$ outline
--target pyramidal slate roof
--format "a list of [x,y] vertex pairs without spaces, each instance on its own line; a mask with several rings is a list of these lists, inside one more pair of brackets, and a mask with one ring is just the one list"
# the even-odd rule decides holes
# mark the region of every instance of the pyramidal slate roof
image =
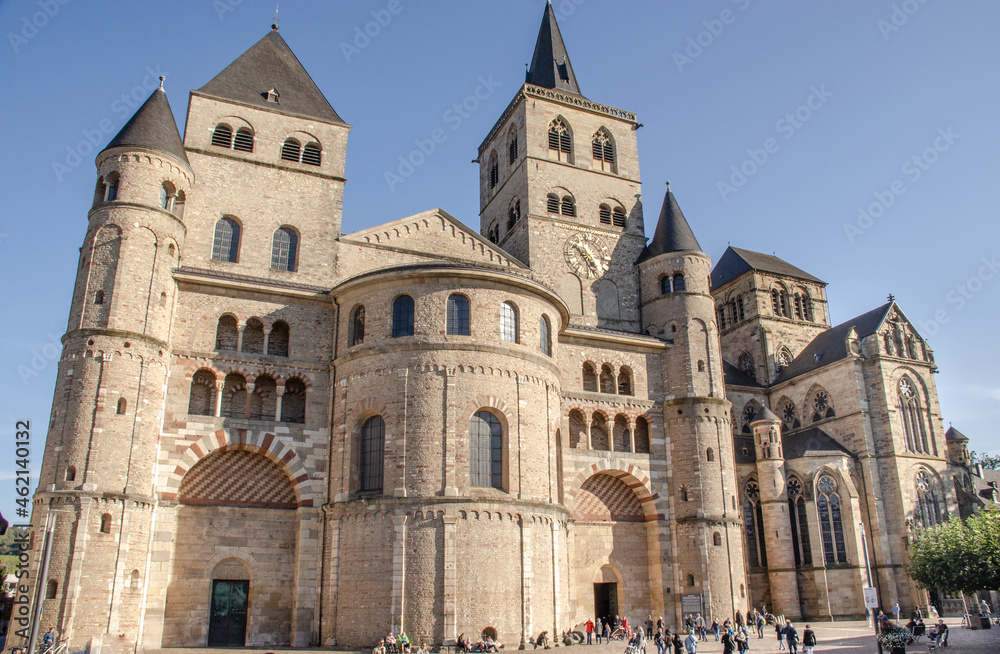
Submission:
[[581,93],[550,1],[545,8],[530,66],[525,79],[526,83],[544,88],[563,91],[579,95]]
[[825,285],[823,281],[773,255],[769,255],[729,246],[726,250],[712,271],[711,277],[713,290],[731,281],[752,270],[790,277]]
[[653,237],[639,257],[637,264],[665,253],[684,251],[695,251],[702,252],[701,247],[689,225],[668,185],[666,193]]
[[778,381],[782,382],[812,371],[839,360],[846,358],[849,354],[847,350],[846,337],[853,328],[859,341],[875,333],[895,303],[889,302],[881,306],[829,329],[816,336],[780,375]]
[[808,456],[846,456],[856,458],[855,454],[838,442],[831,436],[818,427],[814,427],[782,437],[783,453],[786,460],[796,459]]
[[119,147],[141,147],[161,151],[172,155],[185,163],[189,163],[185,153],[180,135],[166,95],[161,85],[150,96],[108,144],[104,150]]
[[[323,122],[345,124],[330,104],[276,29],[272,30],[197,91],[202,94],[282,113],[317,119]],[[272,88],[279,94],[277,103],[267,101],[268,93]]]
[[968,438],[958,430],[953,427],[949,427],[945,435],[947,441],[951,441],[968,442]]

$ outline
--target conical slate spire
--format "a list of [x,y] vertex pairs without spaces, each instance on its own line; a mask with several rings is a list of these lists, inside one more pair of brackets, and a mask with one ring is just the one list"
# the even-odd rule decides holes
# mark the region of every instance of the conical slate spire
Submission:
[[659,255],[672,252],[687,251],[694,251],[701,252],[702,250],[697,240],[668,185],[667,190],[653,238],[639,257],[638,263]]
[[275,27],[211,80],[196,92],[202,94],[283,113],[320,120],[329,123],[344,123],[281,36]]
[[757,412],[752,422],[755,422],[763,420],[774,421],[780,421],[780,418],[772,412],[769,408],[765,407],[761,407]]
[[161,86],[155,90],[106,147],[105,150],[118,147],[141,147],[161,151],[172,155],[184,162],[188,162],[177,126],[166,95],[163,89],[161,77]]
[[537,39],[530,67],[526,74],[526,83],[544,88],[563,91],[581,95],[577,81],[550,2],[546,6]]

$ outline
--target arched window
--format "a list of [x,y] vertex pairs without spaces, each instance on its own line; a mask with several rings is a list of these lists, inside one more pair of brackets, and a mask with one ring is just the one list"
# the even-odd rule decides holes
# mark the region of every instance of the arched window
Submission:
[[665,275],[665,276],[661,278],[660,283],[661,290],[661,294],[670,294],[672,291],[671,282],[671,278],[669,275]]
[[92,206],[95,207],[99,204],[105,201],[105,196],[107,188],[103,177],[98,177],[95,190],[94,198]]
[[242,127],[237,130],[233,144],[233,148],[238,151],[249,152],[253,152],[254,146],[254,133],[248,128]]
[[803,496],[803,488],[801,480],[794,476],[790,476],[786,484],[788,499],[789,518],[796,566],[807,565],[812,565],[811,550],[807,516],[805,500]]
[[606,364],[602,366],[599,381],[601,393],[614,394],[616,391],[615,376],[613,371],[609,365]]
[[290,329],[288,324],[283,321],[276,321],[272,327],[268,339],[268,355],[283,357],[288,357],[290,334]]
[[263,354],[264,336],[264,330],[262,322],[256,318],[251,318],[247,320],[244,330],[241,346],[241,352],[252,354]]
[[744,487],[744,519],[747,542],[749,563],[751,568],[767,567],[767,559],[765,539],[763,528],[762,509],[760,499],[760,489],[756,480],[749,480]]
[[673,276],[673,292],[682,292],[686,290],[685,283],[684,274],[678,273]]
[[756,380],[756,366],[753,357],[750,352],[745,352],[740,355],[738,366],[741,372],[752,379]]
[[540,347],[540,352],[547,356],[552,356],[551,325],[548,317],[543,314],[540,318],[539,325]]
[[898,405],[900,418],[903,426],[904,438],[907,450],[927,454],[931,454],[923,413],[921,408],[919,394],[915,385],[908,377],[903,377],[898,384]]
[[606,129],[600,128],[594,135],[592,141],[592,152],[595,163],[600,166],[600,170],[606,170],[614,172],[615,157],[613,141]]
[[65,469],[64,480],[70,482],[75,481],[76,471],[75,466],[69,466]]
[[365,307],[359,304],[354,310],[351,316],[349,336],[349,346],[357,345],[364,342],[365,332]]
[[117,173],[110,173],[108,176],[104,202],[111,202],[117,200],[118,196],[120,178]]
[[470,485],[474,487],[490,487],[503,490],[503,431],[499,419],[489,411],[478,411],[470,421]]
[[756,401],[752,400],[745,405],[742,414],[741,432],[745,434],[751,434],[752,432],[751,424],[760,408],[760,406]]
[[707,448],[706,453],[706,460],[709,462],[713,462],[715,459],[715,457],[713,448]]
[[488,161],[488,176],[489,188],[493,189],[498,185],[499,177],[499,169],[498,158],[495,151],[490,153]]
[[508,231],[514,227],[514,226],[519,220],[521,216],[521,208],[519,199],[515,199],[509,209],[507,227]]
[[706,370],[706,366],[704,360],[698,360],[697,364],[697,368],[698,372],[705,372]]
[[362,427],[360,438],[359,463],[359,490],[363,492],[372,491],[381,491],[383,486],[385,427],[383,417],[376,415],[366,420]]
[[212,260],[236,263],[239,258],[241,228],[239,223],[231,217],[222,217],[216,224],[213,245]]
[[272,247],[271,270],[294,272],[297,268],[297,257],[298,235],[294,229],[286,226],[276,230],[273,237]]
[[576,207],[574,199],[570,196],[567,195],[562,198],[561,205],[561,215],[565,216],[574,217],[576,216]]
[[179,218],[183,218],[184,210],[186,202],[186,197],[183,191],[177,191],[174,198],[173,205],[171,210],[173,214]]
[[680,502],[689,502],[689,494],[688,490],[686,486],[680,486]]
[[557,195],[553,194],[548,194],[546,198],[546,209],[547,213],[558,214],[560,209],[560,201]]
[[516,162],[518,155],[518,142],[516,134],[511,134],[511,137],[508,148],[508,162],[511,166]]
[[781,346],[776,357],[776,361],[779,372],[790,365],[791,365],[793,358],[787,347]]
[[812,411],[813,409],[812,422],[835,417],[835,411],[832,405],[832,401],[828,394],[824,389],[820,388],[813,393],[811,401]]
[[942,521],[942,509],[933,479],[925,470],[919,470],[916,476],[917,504],[915,513],[919,524],[925,529],[935,526]]
[[112,524],[112,516],[108,513],[104,513],[101,518],[100,533],[110,533]]
[[594,367],[590,362],[584,362],[582,372],[583,391],[597,392],[598,388],[598,382],[596,372]]
[[470,304],[468,298],[462,295],[456,294],[451,294],[447,301],[447,334],[452,335],[470,335]]
[[230,373],[225,377],[222,398],[221,416],[229,418],[245,418],[247,406],[247,395],[245,378],[241,375],[237,373]]
[[617,380],[618,394],[630,396],[633,395],[632,380],[631,373],[628,368],[623,366],[620,369]]
[[714,532],[713,535],[713,545],[718,547],[722,545],[722,538],[720,533],[718,532]]
[[783,289],[776,288],[771,290],[772,308],[772,313],[776,316],[790,318],[790,314],[788,298],[788,293]]
[[133,590],[139,590],[140,586],[140,574],[138,570],[134,569],[130,575],[129,583],[129,587]]
[[516,343],[519,341],[518,336],[518,322],[517,311],[513,304],[507,302],[501,303],[500,314],[500,339],[505,342]]
[[646,454],[650,454],[650,449],[649,430],[647,421],[644,418],[640,417],[636,419],[633,438],[636,453]]
[[[46,586],[45,595],[45,599],[49,600],[56,599],[58,590],[58,585],[57,581],[53,580],[48,580]],[[110,519],[110,515],[106,517]]]
[[255,378],[253,394],[250,396],[249,413],[249,418],[261,420],[274,420],[276,413],[276,382],[271,376],[263,375]]
[[806,291],[799,289],[794,293],[793,300],[794,313],[797,320],[812,321],[811,300]]
[[221,123],[215,126],[212,136],[211,143],[212,145],[229,149],[232,148],[233,134],[232,128],[228,125]]
[[228,314],[220,317],[218,322],[215,349],[220,351],[227,350],[236,351],[238,342],[238,331],[236,318]]
[[306,416],[306,385],[301,379],[293,378],[285,382],[285,389],[282,398],[282,412],[281,414],[282,422],[291,423],[304,424]]
[[601,204],[599,207],[599,215],[600,223],[610,225],[612,222],[612,215],[610,206],[606,204]]
[[548,135],[548,143],[550,152],[555,152],[557,160],[564,161],[570,161],[572,154],[572,139],[571,134],[567,125],[562,118],[558,118],[550,123]]
[[606,451],[610,450],[610,441],[606,417],[600,413],[596,413],[592,415],[591,430],[591,449],[596,450]]
[[296,138],[287,138],[283,144],[281,149],[280,158],[287,161],[298,162],[300,161],[301,153],[301,144]]
[[322,161],[322,153],[321,146],[315,142],[308,142],[303,148],[301,158],[302,163],[314,166],[320,166]]
[[819,478],[816,485],[817,493],[817,506],[826,565],[830,565],[847,562],[846,546],[842,525],[841,502],[839,495],[837,482],[830,474],[822,474]]
[[175,187],[169,182],[163,182],[161,185],[159,205],[161,209],[169,211],[172,209],[174,197],[176,193]]
[[614,207],[612,214],[612,220],[613,226],[620,227],[625,227],[627,218],[624,209],[620,207]]
[[786,431],[801,428],[801,423],[796,414],[796,408],[794,403],[787,399],[779,404],[778,413],[781,418]]
[[119,398],[116,408],[116,415],[125,415],[127,410],[127,400],[124,398]]
[[620,414],[615,416],[612,428],[612,436],[613,450],[617,452],[626,452],[631,451],[629,426],[627,418]]
[[215,416],[216,391],[216,376],[209,370],[199,370],[193,375],[190,389],[188,413],[192,415]]
[[413,298],[407,295],[397,297],[393,304],[392,331],[392,338],[414,336],[414,302]]

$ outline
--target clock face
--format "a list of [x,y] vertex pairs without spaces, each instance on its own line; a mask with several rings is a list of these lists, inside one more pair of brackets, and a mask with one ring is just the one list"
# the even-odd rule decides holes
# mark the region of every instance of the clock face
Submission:
[[607,272],[610,262],[610,255],[607,245],[597,236],[585,233],[577,233],[566,240],[564,247],[564,254],[569,267],[582,278],[592,279],[601,277]]

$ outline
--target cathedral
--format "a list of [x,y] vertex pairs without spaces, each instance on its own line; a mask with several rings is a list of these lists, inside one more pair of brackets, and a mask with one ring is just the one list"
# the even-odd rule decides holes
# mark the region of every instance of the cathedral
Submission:
[[[831,620],[863,616],[863,587],[875,586],[883,606],[923,606],[937,600],[907,578],[903,566],[912,533],[958,511],[968,453],[962,434],[942,429],[931,350],[893,299],[851,320],[832,326],[823,280],[777,257],[730,246],[714,264],[695,236],[709,219],[685,216],[673,192],[657,181],[642,195],[635,114],[584,97],[551,6],[546,6],[526,79],[478,147],[481,223],[473,229],[438,208],[349,234],[341,232],[348,126],[332,106],[274,28],[190,96],[182,139],[161,84],[96,159],[96,180],[57,378],[33,521],[39,530],[51,512],[57,523],[42,595],[45,620],[77,650],[223,646],[366,647],[391,630],[434,645],[487,632],[512,647],[543,631],[554,633],[616,614],[638,621],[661,616],[673,628],[690,612],[721,620],[760,606],[793,619]],[[655,228],[647,243],[644,204],[654,208]],[[32,562],[40,559],[43,542],[35,537]]]

